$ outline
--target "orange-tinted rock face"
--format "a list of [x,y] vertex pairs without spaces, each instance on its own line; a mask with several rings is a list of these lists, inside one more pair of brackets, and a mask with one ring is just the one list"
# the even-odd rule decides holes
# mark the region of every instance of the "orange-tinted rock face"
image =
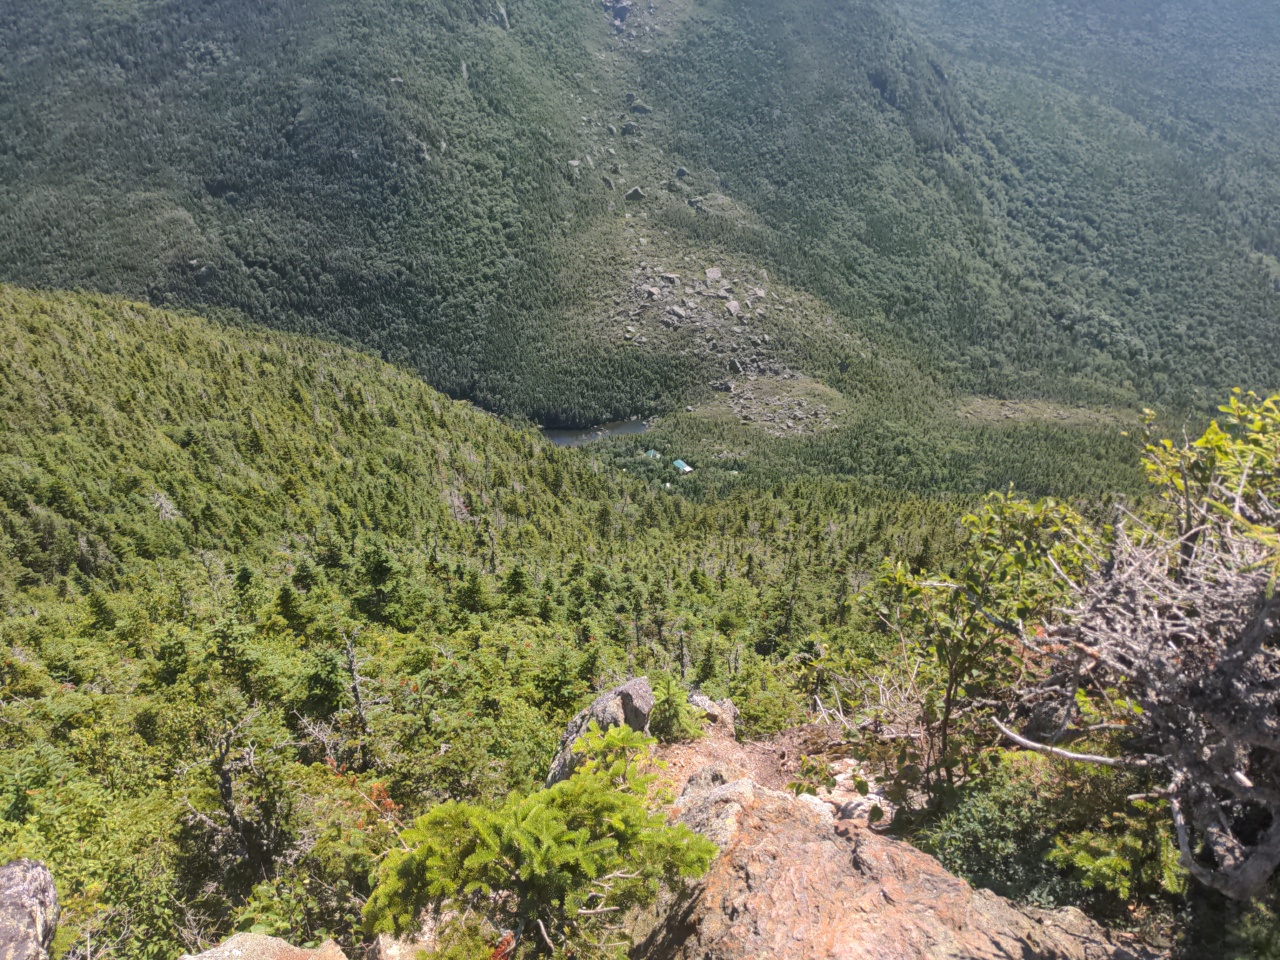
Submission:
[[831,804],[813,797],[794,798],[744,779],[726,783],[714,776],[695,777],[673,812],[683,822],[717,842],[723,851],[697,889],[665,916],[661,924],[632,955],[649,960],[786,960],[1036,960],[1117,960],[1155,957],[1153,953],[1118,943],[1076,911],[1031,918],[989,891],[975,891],[964,881],[946,872],[936,860],[904,843],[872,832],[862,823],[836,820]]
[[184,960],[346,960],[345,955],[334,941],[328,940],[319,947],[314,949],[296,947],[278,938],[250,933],[241,933],[230,938],[221,945]]

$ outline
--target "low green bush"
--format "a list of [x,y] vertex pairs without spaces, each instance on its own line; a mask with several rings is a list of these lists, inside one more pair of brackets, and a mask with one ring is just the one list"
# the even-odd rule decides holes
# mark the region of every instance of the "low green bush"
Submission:
[[[601,732],[595,723],[575,745],[588,759],[569,779],[527,796],[513,796],[495,810],[457,801],[436,806],[400,836],[405,849],[393,853],[378,871],[378,883],[364,911],[369,932],[402,933],[413,929],[425,908],[486,917],[494,929],[522,932],[530,952],[546,948],[578,957],[623,957],[631,941],[613,922],[622,911],[654,902],[662,886],[701,876],[717,852],[714,844],[682,825],[668,826],[653,793],[654,776],[641,772],[653,740],[623,726]],[[445,939],[474,938],[475,932],[452,923]]]
[[955,807],[921,830],[914,840],[952,871],[980,886],[1017,901],[1047,907],[1074,905],[1107,922],[1131,924],[1151,914],[1168,915],[1186,888],[1186,874],[1179,868],[1167,812],[1150,803],[1126,799],[1141,788],[1132,775],[1109,768],[1083,768],[1023,752],[1006,752],[988,776],[960,794]]

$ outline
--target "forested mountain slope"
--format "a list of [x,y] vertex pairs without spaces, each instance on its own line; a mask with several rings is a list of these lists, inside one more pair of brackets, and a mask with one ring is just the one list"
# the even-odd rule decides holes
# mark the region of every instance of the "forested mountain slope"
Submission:
[[[572,239],[600,212],[602,187],[583,195],[566,182],[567,164],[583,147],[575,70],[591,69],[581,8],[547,3],[514,10],[511,31],[492,21],[498,7],[453,2],[346,4],[316,0],[281,7],[222,0],[211,4],[11,5],[5,14],[5,260],[10,277],[129,293],[161,303],[210,303],[280,326],[345,335],[412,362],[436,385],[504,406],[547,412],[527,382],[508,386],[520,361],[572,365],[587,344],[557,317],[585,302],[563,275],[584,257]],[[661,370],[632,355],[587,351],[605,368],[595,376],[606,410],[620,401],[607,393],[610,382],[661,378]]]
[[[868,412],[914,406],[913,418],[949,423],[957,394],[980,393],[1134,408],[1140,401],[1193,409],[1237,382],[1263,387],[1277,377],[1277,272],[1254,204],[1217,197],[1271,197],[1274,169],[1260,162],[1218,189],[1202,156],[1164,139],[1160,122],[1123,100],[1129,73],[1104,100],[1046,76],[1070,51],[995,68],[964,54],[956,37],[982,8],[910,4],[908,21],[887,1],[662,0],[633,5],[574,0],[378,0],[353,6],[322,0],[266,8],[239,0],[94,4],[40,0],[0,11],[0,276],[30,284],[80,287],[217,310],[276,327],[350,338],[414,369],[447,393],[549,423],[583,423],[704,403],[717,380],[783,370],[808,375]],[[1168,110],[1184,127],[1230,98],[1233,136],[1218,152],[1255,157],[1266,147],[1264,125],[1239,120],[1266,106],[1258,84],[1199,84]],[[1221,19],[1220,42],[1186,49],[1188,74],[1211,73],[1217,54],[1247,32],[1246,61],[1264,58],[1269,10],[1256,5]],[[1158,22],[1136,18],[1132,43],[1112,56],[1147,77],[1146,35],[1164,43]],[[734,315],[703,271],[713,266],[733,276]],[[653,302],[662,273],[679,277]]]
[[1033,7],[981,0],[952,3],[905,0],[900,7],[919,34],[946,53],[956,77],[973,90],[993,142],[1018,171],[1007,208],[1010,218],[1041,245],[1031,271],[1074,301],[1065,322],[1107,349],[1139,350],[1156,396],[1177,380],[1166,361],[1181,356],[1200,369],[1236,370],[1247,379],[1249,349],[1275,350],[1275,295],[1280,285],[1275,209],[1280,198],[1280,168],[1276,165],[1280,15],[1274,5],[1246,0],[1225,3],[1061,0]]
[[[1199,936],[1266,939],[1271,908],[1264,902],[1235,911],[1185,890],[1160,809],[1127,807],[1144,781],[1055,769],[1013,755],[997,760],[993,732],[971,705],[1007,702],[1027,667],[987,625],[1038,624],[1062,604],[1062,583],[1040,555],[1060,556],[1072,576],[1089,550],[1069,533],[1093,537],[1075,507],[1003,498],[917,497],[903,487],[814,478],[720,489],[713,469],[698,471],[699,497],[682,496],[674,471],[633,451],[617,470],[605,455],[556,448],[531,429],[510,427],[366,353],[295,335],[237,328],[104,295],[40,293],[0,286],[0,858],[33,857],[51,864],[65,911],[57,956],[173,957],[243,928],[307,942],[333,935],[352,948],[367,934],[359,913],[406,823],[455,799],[502,810],[541,784],[566,719],[603,687],[646,673],[657,691],[653,730],[675,740],[688,735],[687,688],[736,701],[739,734],[754,738],[799,722],[824,703],[868,719],[839,744],[878,771],[895,803],[932,798],[902,824],[971,880],[1038,903],[1081,905],[1104,920],[1165,925],[1182,909]],[[957,696],[951,749],[926,762],[892,736],[902,722],[929,738]],[[800,789],[825,777],[821,761],[792,758]],[[940,776],[955,766],[963,791]],[[972,680],[947,688],[948,670]]]
[[[993,74],[952,61],[925,41],[937,21],[960,17],[951,3],[923,11],[913,29],[876,5],[703,3],[704,29],[690,31],[650,73],[678,114],[670,129],[676,145],[725,169],[730,189],[760,212],[788,276],[934,356],[955,382],[999,392],[1027,390],[1018,372],[1037,370],[1036,390],[1054,395],[1139,396],[1171,402],[1190,388],[1222,378],[1274,378],[1274,371],[1250,358],[1276,349],[1279,275],[1218,205],[1204,165],[1162,140],[1155,118],[1125,114],[1123,84],[1102,104],[1075,90],[1037,86],[1034,65]],[[1150,38],[1181,71],[1212,71],[1219,50],[1166,41],[1158,34]],[[1216,112],[1213,84],[1189,90],[1186,110]],[[1060,41],[1039,21],[1029,30],[1049,48]],[[1265,41],[1254,39],[1246,60],[1268,60]],[[1228,34],[1260,29],[1255,18],[1234,20]],[[1116,49],[1110,56],[1139,74],[1143,65]],[[1018,18],[1010,17],[997,35],[1018,36]],[[1268,116],[1268,99],[1259,97],[1254,110]],[[1074,4],[1062,3],[1060,16],[1070,21]]]
[[1226,154],[1243,147],[1265,147],[1275,143],[1277,131],[1270,119],[1280,104],[1274,7],[1260,0],[1234,0],[1228,3],[1188,0],[1154,3],[1143,0],[1055,0],[1035,8],[994,0],[960,0],[946,4],[932,0],[905,0],[899,7],[913,25],[950,55],[1033,74],[1075,93],[1092,96],[1144,123],[1163,140],[1174,145]]
[[493,803],[541,782],[566,719],[595,690],[636,672],[671,673],[743,704],[743,732],[776,730],[801,716],[799,695],[781,681],[777,663],[814,642],[815,631],[847,629],[856,582],[887,555],[932,565],[955,553],[959,504],[817,480],[694,503],[629,477],[434,392],[413,375],[351,350],[294,336],[243,331],[101,295],[46,295],[0,286],[0,799],[0,856],[42,858],[56,870],[68,946],[112,942],[121,957],[174,957],[246,920],[306,941],[323,929],[351,941],[373,867],[404,819],[451,798]]
[[[171,958],[243,927],[357,947],[378,867],[412,818],[460,800],[492,812],[534,798],[566,719],[602,688],[647,673],[657,693],[655,733],[692,736],[687,691],[735,699],[747,738],[848,710],[840,755],[855,753],[901,807],[894,824],[975,883],[1037,904],[1078,905],[1100,919],[1207,942],[1274,943],[1276,891],[1234,908],[1187,884],[1158,783],[1130,769],[1083,772],[1009,750],[989,718],[1018,722],[1015,700],[1041,668],[1022,641],[1062,616],[1072,588],[1109,569],[1117,498],[1153,529],[1168,525],[1159,503],[1250,432],[1265,464],[1275,459],[1274,398],[1195,447],[1147,455],[1184,460],[1154,507],[1137,461],[1144,404],[1179,423],[1204,415],[1236,385],[1273,392],[1280,375],[1280,166],[1276,166],[1280,8],[1255,0],[1054,0],[1029,7],[996,0],[293,0],[0,0],[0,855],[49,861],[67,912],[56,955]],[[1081,688],[1082,751],[1125,745],[1128,695]],[[582,424],[660,414],[652,430],[568,452],[530,424]],[[826,780],[823,760],[794,757],[798,793]]]

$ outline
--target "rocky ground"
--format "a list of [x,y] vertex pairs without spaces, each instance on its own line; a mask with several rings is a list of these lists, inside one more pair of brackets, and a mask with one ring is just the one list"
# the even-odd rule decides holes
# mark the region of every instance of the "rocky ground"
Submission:
[[19,859],[0,867],[0,960],[48,960],[59,920],[60,910],[53,877],[44,865],[27,859]]
[[[692,702],[707,715],[703,737],[691,742],[663,745],[657,752],[662,783],[676,798],[668,815],[712,839],[722,850],[707,875],[682,897],[665,899],[656,910],[634,920],[637,960],[740,960],[765,957],[799,960],[1007,960],[1154,960],[1161,955],[1132,938],[1107,932],[1077,910],[1028,911],[946,872],[936,859],[877,830],[870,815],[877,807],[887,816],[892,810],[849,753],[837,726],[812,724],[790,729],[764,742],[742,743],[735,738],[733,705],[697,698]],[[803,756],[822,756],[832,763],[835,785],[811,795],[796,796],[786,788],[797,777]],[[606,693],[584,713],[584,719],[618,713],[622,709]],[[634,707],[635,691],[627,691],[627,704]]]
[[849,401],[835,390],[803,375],[792,373],[782,377],[749,375],[716,384],[717,394],[699,409],[713,416],[722,413],[739,423],[778,437],[793,437],[817,434],[838,427],[851,409]]
[[621,338],[641,345],[656,340],[678,343],[685,351],[722,368],[727,376],[741,376],[748,373],[781,375],[787,372],[786,366],[775,357],[771,346],[773,337],[760,326],[769,313],[768,292],[763,277],[753,282],[741,277],[729,279],[718,266],[704,269],[699,276],[656,270],[647,261],[635,270],[636,282],[627,296],[616,301]]
[[834,317],[821,303],[769,282],[765,271],[744,267],[700,267],[693,261],[671,268],[672,258],[645,261],[633,270],[633,281],[626,295],[614,295],[612,334],[634,347],[694,357],[708,373],[708,398],[686,411],[727,418],[780,438],[812,435],[837,427],[852,407],[842,394],[794,368],[786,358],[794,353],[792,341],[798,336],[847,345],[857,342],[856,336],[839,328]]
[[[654,50],[679,35],[682,24],[699,6],[690,0],[601,0],[599,13],[612,27],[612,35],[599,47],[600,73],[589,78],[578,75],[580,88],[573,101],[581,108],[584,137],[579,154],[565,158],[566,176],[584,192],[601,191],[617,217],[586,243],[604,269],[590,298],[597,306],[581,318],[582,335],[624,349],[634,349],[694,365],[703,382],[690,385],[689,411],[729,417],[776,437],[800,437],[837,427],[847,400],[817,381],[831,372],[823,362],[836,356],[871,355],[864,337],[825,303],[776,281],[758,263],[699,243],[671,226],[674,208],[697,210],[699,216],[727,221],[737,228],[764,229],[755,213],[724,194],[720,174],[660,149],[666,119],[660,105],[649,104],[629,86]],[[579,277],[565,277],[566,284],[588,282]]]
[[1158,955],[1133,940],[1106,932],[1076,910],[1025,912],[987,890],[975,890],[921,851],[869,829],[859,803],[847,805],[836,799],[794,795],[766,788],[738,771],[712,764],[694,773],[672,811],[674,817],[717,843],[722,851],[706,876],[686,896],[666,905],[632,955],[650,960],[730,960],[765,957],[805,960],[938,960],[942,958],[1051,960],[1153,960]]

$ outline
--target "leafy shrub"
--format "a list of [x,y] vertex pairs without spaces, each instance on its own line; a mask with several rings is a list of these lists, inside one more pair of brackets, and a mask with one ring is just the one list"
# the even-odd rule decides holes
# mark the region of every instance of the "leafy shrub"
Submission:
[[1229,960],[1280,960],[1280,885],[1273,881],[1270,894],[1245,905],[1226,927],[1227,934],[1224,955]]
[[800,758],[800,766],[797,772],[795,779],[788,784],[788,788],[798,797],[805,794],[816,795],[819,789],[829,790],[834,788],[836,782],[829,764],[820,758],[803,755]]
[[368,931],[402,933],[413,928],[423,910],[431,907],[487,916],[496,929],[520,930],[531,943],[583,957],[623,957],[630,941],[608,921],[626,908],[654,902],[661,887],[702,875],[717,851],[713,844],[681,825],[668,827],[651,794],[653,777],[640,772],[653,739],[621,726],[602,733],[595,724],[575,745],[588,759],[569,779],[525,797],[514,796],[496,810],[453,801],[434,808],[400,836],[406,849],[392,854],[378,872],[378,883],[364,911]]
[[[1074,508],[1047,500],[1031,504],[1008,495],[992,494],[980,509],[962,519],[969,541],[961,562],[949,576],[911,571],[904,563],[886,563],[860,599],[861,613],[883,633],[902,640],[887,647],[898,682],[862,685],[854,675],[844,682],[870,721],[859,745],[865,759],[885,764],[889,798],[904,806],[915,796],[941,801],[961,783],[983,772],[991,738],[989,712],[1011,696],[1025,670],[1015,625],[1045,621],[1065,594],[1064,576],[1077,574],[1090,556],[1091,534]],[[879,736],[882,726],[897,727],[903,738],[886,742]],[[901,687],[895,696],[885,696],[895,686]]]
[[1046,859],[1054,865],[1070,869],[1086,890],[1102,889],[1126,901],[1138,890],[1158,890],[1167,894],[1180,894],[1186,890],[1186,875],[1179,863],[1169,820],[1154,802],[1138,800],[1133,802],[1131,810],[1119,810],[1099,818],[1098,829],[1087,829],[1073,835],[1057,837]]
[[1207,895],[1189,899],[1180,917],[1178,942],[1174,954],[1176,960],[1198,960],[1205,957],[1226,960],[1280,960],[1280,878],[1273,877],[1268,890],[1261,896],[1247,903],[1230,900],[1210,890]]
[[802,698],[786,683],[784,670],[753,656],[745,660],[739,672],[726,681],[725,686],[728,694],[738,708],[737,731],[739,739],[761,739],[804,721],[805,713]]
[[1154,905],[1167,914],[1177,896],[1185,890],[1185,882],[1166,823],[1168,817],[1152,804],[1133,805],[1126,799],[1138,786],[1132,776],[1107,768],[1073,768],[1032,753],[1007,752],[991,774],[960,795],[957,806],[925,828],[913,839],[950,869],[974,884],[1018,901],[1049,907],[1079,905],[1100,918],[1126,922],[1134,919],[1128,908],[1133,901]]

